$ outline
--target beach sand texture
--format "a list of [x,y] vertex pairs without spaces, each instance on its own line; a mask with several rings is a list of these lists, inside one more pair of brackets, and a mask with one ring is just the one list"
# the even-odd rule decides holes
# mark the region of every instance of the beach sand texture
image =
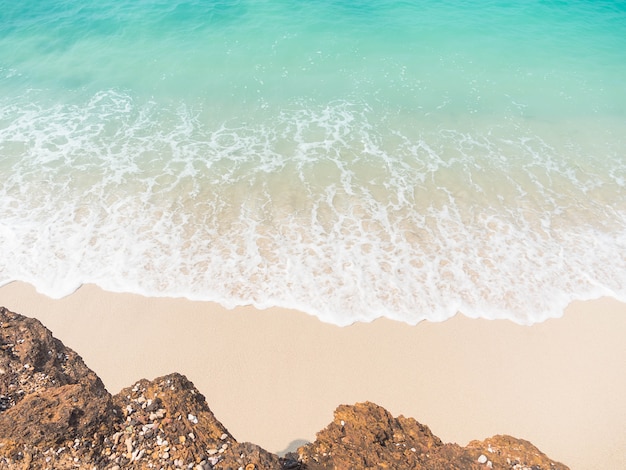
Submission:
[[215,415],[239,441],[252,441],[274,452],[286,451],[314,438],[314,433],[327,426],[337,405],[369,400],[384,406],[394,415],[412,416],[429,427],[445,441],[464,445],[471,439],[506,433],[532,442],[549,456],[575,469],[626,468],[626,348],[623,338],[626,327],[626,305],[610,299],[573,303],[561,318],[526,327],[507,321],[472,320],[460,315],[441,323],[422,322],[415,327],[386,320],[340,328],[299,312],[277,309],[259,311],[249,307],[227,310],[214,303],[110,293],[88,284],[66,298],[54,300],[39,294],[28,284],[12,283],[0,288],[0,305],[38,319],[68,346],[76,350],[114,393],[142,378],[151,378],[175,371],[185,374],[201,390]]

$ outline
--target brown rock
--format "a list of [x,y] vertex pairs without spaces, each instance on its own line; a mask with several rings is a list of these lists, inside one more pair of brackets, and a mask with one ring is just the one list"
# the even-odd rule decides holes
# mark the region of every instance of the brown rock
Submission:
[[111,430],[116,416],[110,396],[99,378],[87,367],[79,356],[56,339],[40,322],[11,312],[4,308],[0,308],[0,430],[0,468],[12,461],[21,468],[27,463],[29,468],[37,468],[44,461],[43,452],[48,452],[48,463],[59,460],[57,468],[63,468],[62,461],[88,456],[95,461],[94,450]]
[[185,467],[201,465],[211,457],[209,449],[219,449],[237,441],[215,417],[206,403],[204,396],[200,394],[190,381],[180,374],[171,374],[151,381],[143,379],[131,387],[126,388],[113,397],[113,401],[123,414],[123,419],[117,424],[116,429],[118,434],[117,443],[112,442],[112,451],[121,466],[133,464],[133,468],[149,468],[152,464],[163,465],[170,461],[182,461]]
[[333,422],[317,434],[317,440],[282,459],[251,443],[239,443],[215,417],[209,408],[203,395],[181,374],[172,374],[149,381],[144,379],[111,397],[93,371],[89,370],[79,356],[56,339],[39,322],[0,308],[0,470],[97,468],[142,470],[152,468],[236,469],[257,470],[384,469],[447,470],[451,469],[566,470],[565,466],[551,460],[530,443],[507,436],[496,436],[481,442],[473,441],[465,449],[455,444],[445,444],[426,427],[411,418],[395,417],[381,407],[369,402],[337,407]]
[[38,320],[25,317],[0,306],[0,373],[0,396],[4,397],[3,408],[7,409],[13,406],[30,393],[44,389],[79,383],[83,384],[94,397],[105,398],[109,395],[103,384],[96,374],[85,365],[81,357],[53,336]]
[[433,435],[427,427],[410,418],[393,418],[386,409],[369,402],[348,406],[339,406],[335,412],[333,422],[325,429],[317,434],[317,438],[314,443],[299,448],[297,453],[300,460],[312,469],[356,468],[367,469],[392,468],[397,469],[421,469],[431,453],[443,445],[439,438]]
[[236,443],[226,452],[224,452],[223,457],[213,468],[222,470],[243,468],[260,470],[263,469],[283,469],[282,460],[276,455],[266,451],[257,445],[249,443]]
[[493,463],[493,468],[515,469],[524,468],[529,468],[533,470],[566,470],[568,467],[558,462],[553,461],[528,441],[504,435],[498,435],[482,441],[473,441],[468,444],[467,449],[474,451],[474,455],[478,454],[486,456],[487,459]]
[[53,446],[60,445],[64,442],[78,438],[91,438],[95,433],[105,434],[110,431],[110,423],[105,418],[109,410],[106,401],[94,399],[83,384],[75,384],[48,388],[27,395],[16,405],[0,415],[0,438],[35,446]]
[[549,459],[529,443],[505,436],[497,436],[482,442],[474,442],[464,448],[454,444],[444,444],[425,426],[410,418],[393,418],[386,410],[375,404],[367,402],[349,406],[343,405],[337,408],[333,422],[325,429],[317,434],[316,441],[297,450],[298,459],[310,470],[351,469],[379,469],[383,468],[396,469],[434,470],[463,469],[475,470],[488,468],[517,470],[522,468],[564,470],[568,468]]

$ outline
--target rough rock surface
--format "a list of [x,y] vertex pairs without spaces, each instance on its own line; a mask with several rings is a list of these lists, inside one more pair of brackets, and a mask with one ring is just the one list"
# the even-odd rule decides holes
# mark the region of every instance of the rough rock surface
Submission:
[[215,417],[206,403],[205,399],[185,377],[179,374],[171,374],[151,381],[141,380],[112,398],[123,414],[123,421],[116,423],[115,432],[103,450],[108,459],[123,468],[168,468],[172,463],[175,467],[204,469],[213,468],[236,468],[256,465],[260,468],[281,468],[278,457],[252,444],[239,444],[228,431]]
[[190,469],[284,470],[289,469],[461,469],[562,470],[568,468],[551,460],[528,442],[507,436],[496,436],[481,442],[473,441],[465,449],[455,444],[444,444],[428,428],[411,418],[393,417],[384,409],[372,403],[338,406],[333,422],[318,434],[316,441],[281,459],[251,443],[239,443],[214,416],[203,397],[183,375],[171,374],[151,381],[141,380],[111,397],[99,378],[87,367],[79,356],[60,342],[37,320],[27,318],[0,307],[0,469]]
[[[22,468],[33,459],[51,462],[55,460],[64,461],[70,453],[64,450],[72,448],[71,459],[97,461],[97,449],[109,432],[115,418],[115,412],[110,395],[94,372],[89,369],[75,352],[67,348],[36,320],[27,318],[0,307],[0,469],[3,464],[2,457]],[[50,449],[54,449],[58,454],[52,457]]]
[[520,470],[566,470],[566,466],[551,460],[528,442],[507,436],[497,436],[481,442],[474,441],[464,448],[454,444],[445,444],[424,425],[411,418],[400,417],[395,418],[385,409],[375,404],[367,402],[350,406],[342,405],[336,409],[333,422],[317,434],[316,441],[298,449],[296,458],[310,470],[345,469],[426,469],[432,470],[463,469],[477,470],[486,468]]
[[499,468],[519,470],[525,469],[538,470],[551,469],[560,470],[568,468],[565,465],[552,461],[542,452],[529,442],[524,440],[505,435],[498,435],[482,441],[472,441],[465,447],[470,450],[477,450],[491,462],[493,462],[493,468]]

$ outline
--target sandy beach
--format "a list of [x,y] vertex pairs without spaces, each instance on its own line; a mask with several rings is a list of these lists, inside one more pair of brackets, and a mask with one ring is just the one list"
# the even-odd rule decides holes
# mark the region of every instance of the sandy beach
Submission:
[[422,323],[414,326],[383,320],[341,328],[321,322],[303,313],[281,309],[257,310],[247,306],[230,311],[212,303],[104,292],[96,286],[86,285],[68,297],[56,300],[43,296],[25,283],[12,283],[0,288],[0,305],[22,314],[38,318],[64,343],[78,352],[113,393],[143,377],[149,379],[175,371],[186,374],[206,397],[212,411],[239,441],[252,441],[274,452],[283,452],[311,439],[330,422],[336,405],[368,400],[387,408],[392,414],[410,416],[425,424],[444,441],[465,445],[468,441],[502,433],[529,440],[550,457],[575,469],[626,468],[626,342],[626,305],[610,299],[573,303],[561,318],[524,328],[507,321],[472,320],[460,315],[443,323]]

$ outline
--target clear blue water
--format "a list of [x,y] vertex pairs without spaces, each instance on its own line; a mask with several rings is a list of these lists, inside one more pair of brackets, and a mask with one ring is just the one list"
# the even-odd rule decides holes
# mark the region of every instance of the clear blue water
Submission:
[[445,320],[459,311],[471,317],[506,318],[525,324],[560,315],[569,301],[606,295],[626,300],[626,1],[293,1],[69,1],[29,0],[22,2],[0,1],[0,285],[17,279],[31,283],[48,296],[60,297],[89,282],[109,290],[217,301],[227,306],[245,305],[294,307],[339,325],[385,317],[410,323]]

